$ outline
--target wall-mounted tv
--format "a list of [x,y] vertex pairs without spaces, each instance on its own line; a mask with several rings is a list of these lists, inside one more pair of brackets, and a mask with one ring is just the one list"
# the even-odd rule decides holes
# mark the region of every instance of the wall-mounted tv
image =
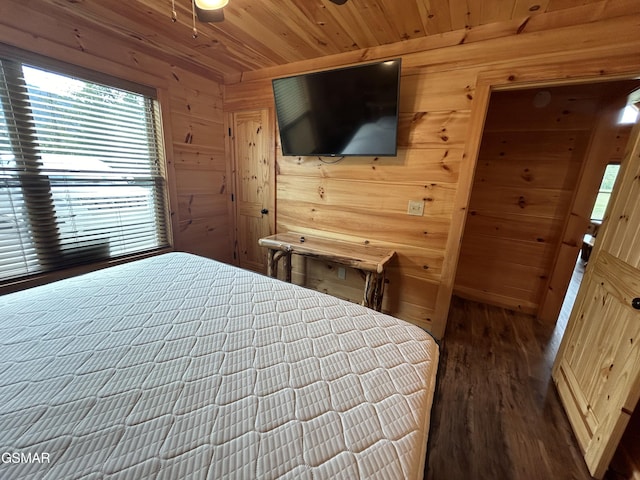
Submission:
[[272,81],[283,155],[304,156],[395,156],[397,152],[397,136],[401,59],[386,61],[276,79]]

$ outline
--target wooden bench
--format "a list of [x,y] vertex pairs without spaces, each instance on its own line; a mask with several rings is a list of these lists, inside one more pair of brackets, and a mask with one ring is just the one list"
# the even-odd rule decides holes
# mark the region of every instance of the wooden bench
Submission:
[[395,251],[369,245],[300,234],[289,232],[266,237],[259,239],[259,245],[268,248],[268,275],[277,278],[277,267],[279,260],[283,259],[286,281],[291,283],[291,255],[295,254],[335,263],[360,270],[365,274],[365,284],[362,305],[381,311],[384,290],[385,270],[387,263],[395,256]]

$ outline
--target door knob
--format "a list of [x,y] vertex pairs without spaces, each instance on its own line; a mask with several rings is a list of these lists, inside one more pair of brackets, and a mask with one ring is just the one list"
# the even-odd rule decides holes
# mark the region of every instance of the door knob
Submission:
[[261,208],[261,214],[263,214],[264,215],[269,213],[269,210],[267,208],[263,208],[262,210]]
[[632,300],[631,304],[634,309],[640,310],[640,297],[637,297]]

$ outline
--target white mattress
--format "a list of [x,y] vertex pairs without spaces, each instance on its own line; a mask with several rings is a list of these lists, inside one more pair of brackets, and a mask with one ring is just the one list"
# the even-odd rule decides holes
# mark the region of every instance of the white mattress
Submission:
[[169,479],[274,478],[309,479],[422,478],[439,350],[432,338],[420,328],[360,306],[193,255],[170,253],[0,297],[0,479],[147,478]]

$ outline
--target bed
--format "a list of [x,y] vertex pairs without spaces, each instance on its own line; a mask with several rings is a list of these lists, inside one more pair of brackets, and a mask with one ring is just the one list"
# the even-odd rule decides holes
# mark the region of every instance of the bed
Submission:
[[0,479],[232,478],[245,479],[422,478],[439,353],[437,344],[424,330],[400,320],[336,298],[190,254],[174,252],[113,267],[0,297]]

